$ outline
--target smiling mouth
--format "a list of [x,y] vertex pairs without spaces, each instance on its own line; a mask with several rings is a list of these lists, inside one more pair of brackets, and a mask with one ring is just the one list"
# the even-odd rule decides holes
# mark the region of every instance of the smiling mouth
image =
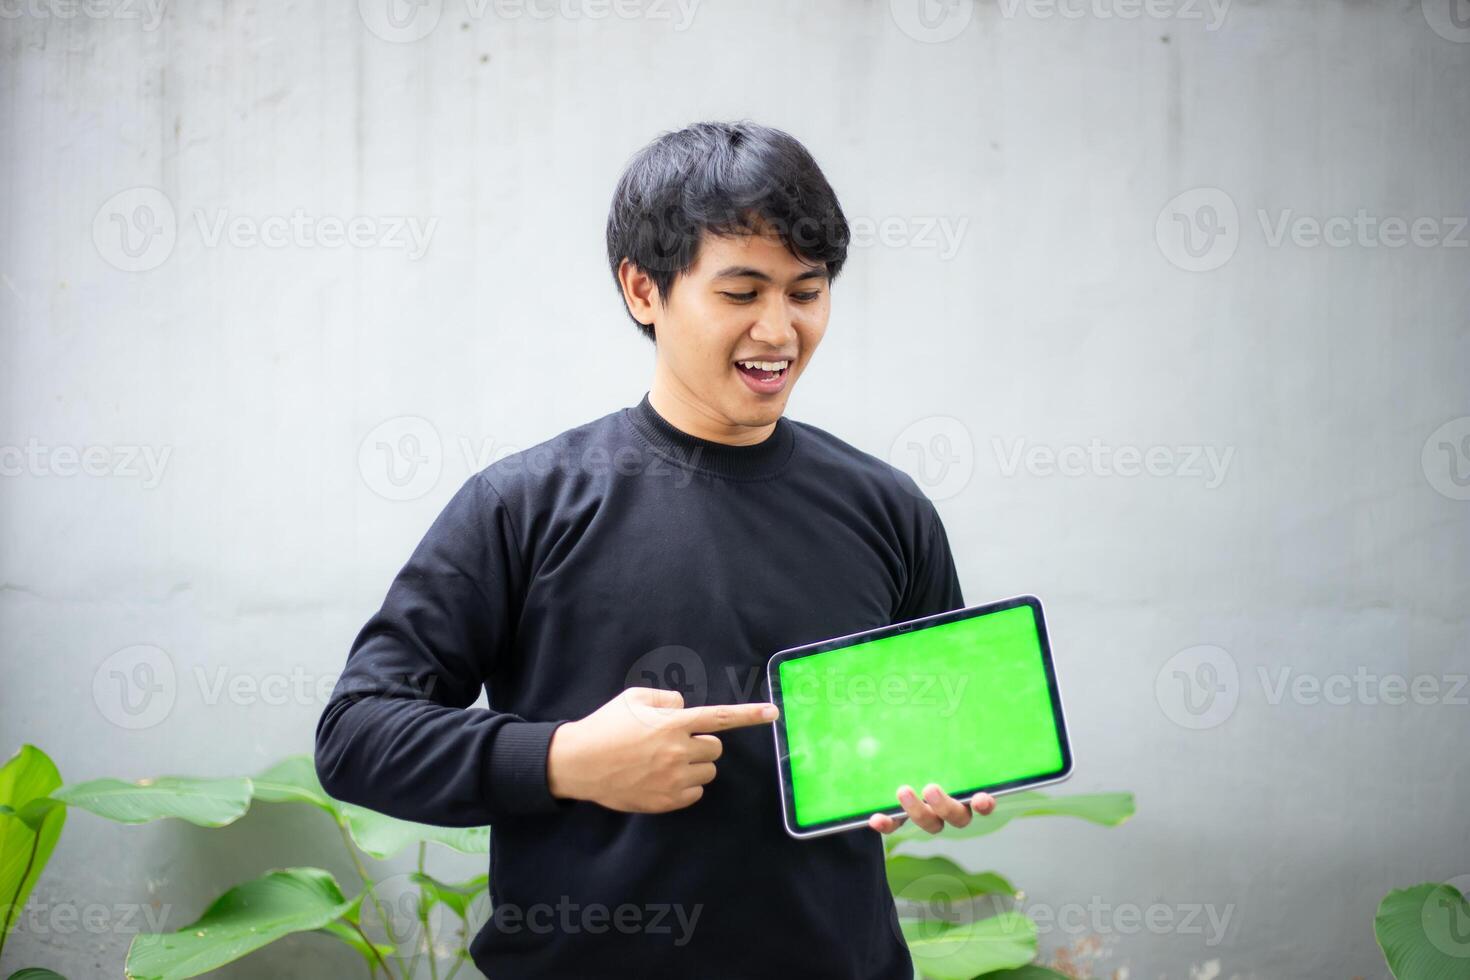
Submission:
[[774,361],[748,360],[734,362],[735,366],[744,374],[754,380],[765,383],[771,383],[784,378],[790,366],[790,360],[783,359]]

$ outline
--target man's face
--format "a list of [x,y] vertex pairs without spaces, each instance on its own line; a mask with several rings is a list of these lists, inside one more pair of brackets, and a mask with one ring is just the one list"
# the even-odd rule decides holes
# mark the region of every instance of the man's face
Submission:
[[[704,236],[695,266],[676,280],[661,306],[655,305],[658,370],[664,371],[684,399],[693,399],[699,412],[718,425],[763,427],[774,423],[783,413],[791,390],[822,339],[830,313],[830,288],[825,265],[809,263],[795,256],[767,226],[761,233],[734,237]],[[742,367],[740,361],[785,362],[780,372]]]

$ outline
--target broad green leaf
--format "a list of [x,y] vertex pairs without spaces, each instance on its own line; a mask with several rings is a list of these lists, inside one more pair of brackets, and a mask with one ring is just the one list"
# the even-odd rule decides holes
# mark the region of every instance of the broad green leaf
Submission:
[[371,969],[377,966],[380,958],[384,960],[395,953],[395,948],[392,944],[382,943],[373,943],[379,954],[375,957],[359,932],[350,925],[339,919],[327,924],[317,931],[333,936],[354,949],[360,954]]
[[165,776],[131,782],[110,778],[102,778],[66,787],[52,795],[71,806],[81,807],[103,818],[126,824],[139,824],[166,818],[180,819],[203,827],[222,827],[239,819],[249,808],[251,793],[250,780],[243,778],[205,778]]
[[1374,921],[1375,935],[1389,968],[1398,980],[1461,980],[1470,975],[1470,902],[1451,884],[1424,883],[1410,888],[1391,891],[1381,902]]
[[316,806],[338,817],[340,804],[326,793],[322,787],[316,774],[313,758],[308,755],[297,755],[283,760],[264,772],[252,778],[253,794],[255,799],[273,803],[298,802]]
[[442,882],[424,873],[414,872],[409,877],[422,888],[425,899],[423,908],[426,913],[437,903],[445,904],[461,920],[467,919],[469,908],[477,898],[488,890],[488,875],[480,875],[459,884],[450,884]]
[[1021,913],[1008,912],[972,922],[949,926],[929,920],[900,919],[900,924],[916,967],[926,976],[941,980],[966,980],[998,970],[1017,968],[1031,963],[1037,953],[1037,931],[1034,922]]
[[304,867],[276,870],[230,890],[210,905],[198,921],[176,932],[167,934],[141,934],[133,940],[126,959],[126,976],[132,980],[183,980],[221,967],[287,935],[299,932],[320,930],[354,908],[354,902],[345,899],[333,876],[320,869]]
[[53,810],[64,808],[64,804],[55,798],[43,797],[31,800],[17,810],[12,810],[13,815],[33,831],[39,831],[42,827]]
[[401,820],[364,807],[338,801],[326,793],[317,777],[313,758],[307,754],[288,758],[252,779],[255,798],[269,802],[301,802],[318,806],[346,825],[355,844],[372,857],[384,860],[421,841],[437,843],[468,854],[488,854],[490,828],[447,828]]
[[354,842],[366,853],[377,859],[386,859],[421,841],[437,843],[467,854],[488,854],[490,827],[464,828],[441,827],[404,821],[354,804],[339,804]]
[[960,902],[982,895],[1015,895],[1016,889],[1006,878],[993,872],[975,873],[967,871],[950,859],[942,856],[916,857],[905,855],[893,855],[884,863],[889,886],[895,897],[918,902],[930,902],[940,898],[950,901]]
[[0,802],[10,811],[0,818],[0,946],[18,919],[20,912],[50,858],[63,829],[66,813],[65,808],[53,805],[49,797],[61,784],[62,780],[52,760],[39,748],[27,743],[0,768]]
[[31,967],[22,969],[10,975],[6,980],[67,980],[63,976],[51,970],[44,968]]
[[[1015,818],[1038,816],[1071,816],[1106,826],[1118,826],[1135,813],[1133,794],[1120,792],[1055,797],[1032,791],[997,796],[995,810],[987,816],[976,814],[965,828],[945,827],[938,836],[950,839],[975,837],[993,833]],[[887,836],[885,847],[889,852],[905,841],[932,839],[928,833],[909,822]]]
[[1014,969],[995,971],[984,975],[984,980],[1073,980],[1069,975],[1038,964],[1030,964]]

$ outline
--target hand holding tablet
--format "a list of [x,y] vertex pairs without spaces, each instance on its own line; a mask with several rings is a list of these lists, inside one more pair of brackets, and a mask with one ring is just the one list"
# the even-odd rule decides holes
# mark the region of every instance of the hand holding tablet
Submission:
[[[887,832],[907,815],[932,833],[948,822],[963,827],[973,811],[985,815],[995,806],[991,794],[1062,781],[1071,774],[1072,758],[1040,602],[1033,596],[1020,596],[788,649],[771,657],[767,672],[772,701],[782,712],[774,727],[784,824],[791,837],[803,838],[865,826]],[[931,798],[896,796],[898,789],[916,787]]]

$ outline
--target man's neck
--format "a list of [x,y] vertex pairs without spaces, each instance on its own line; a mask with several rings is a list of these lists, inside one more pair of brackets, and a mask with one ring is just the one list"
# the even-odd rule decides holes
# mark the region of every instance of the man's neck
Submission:
[[775,428],[775,423],[759,427],[732,425],[718,421],[714,414],[675,379],[665,377],[663,371],[656,370],[649,392],[649,402],[662,418],[678,429],[690,435],[710,441],[732,445],[753,445],[763,442],[771,436]]

